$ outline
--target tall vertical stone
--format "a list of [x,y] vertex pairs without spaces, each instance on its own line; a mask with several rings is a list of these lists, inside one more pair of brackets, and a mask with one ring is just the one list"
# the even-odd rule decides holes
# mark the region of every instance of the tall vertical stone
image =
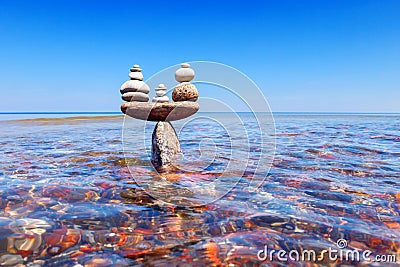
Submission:
[[156,125],[152,135],[152,152],[151,150],[152,158],[152,162],[155,167],[159,167],[167,165],[171,163],[173,159],[176,154],[181,153],[181,149],[177,135],[173,127],[170,122],[159,121]]

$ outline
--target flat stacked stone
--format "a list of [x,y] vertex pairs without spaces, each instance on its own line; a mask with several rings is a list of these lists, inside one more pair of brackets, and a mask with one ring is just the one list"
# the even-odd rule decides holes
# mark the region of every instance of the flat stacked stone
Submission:
[[147,103],[135,102],[128,102],[121,105],[121,111],[125,114],[133,118],[150,121],[173,121],[183,119],[188,117],[194,114],[198,111],[200,107],[198,103],[194,102],[186,101],[180,102],[151,102]]
[[137,102],[148,102],[149,98],[148,94],[150,91],[150,89],[147,84],[143,82],[143,78],[142,70],[139,65],[135,64],[130,70],[129,74],[130,80],[127,81],[121,86],[120,91],[122,95],[122,99],[125,101],[132,102],[132,101]]

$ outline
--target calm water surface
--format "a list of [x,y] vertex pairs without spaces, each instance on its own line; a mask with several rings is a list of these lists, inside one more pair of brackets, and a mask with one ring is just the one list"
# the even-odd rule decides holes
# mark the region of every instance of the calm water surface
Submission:
[[[276,153],[272,167],[262,186],[255,192],[248,192],[247,186],[253,173],[251,166],[237,178],[238,183],[231,192],[218,201],[207,205],[192,207],[166,205],[150,196],[137,185],[129,172],[122,150],[122,116],[111,116],[68,119],[41,119],[0,122],[0,264],[12,266],[124,266],[139,265],[162,266],[258,266],[262,264],[256,253],[263,248],[304,251],[311,248],[318,253],[330,247],[337,249],[337,239],[347,240],[347,249],[371,250],[373,254],[395,254],[400,261],[400,115],[333,115],[275,114],[276,132]],[[218,146],[218,157],[206,170],[195,173],[169,173],[163,180],[155,175],[149,163],[146,152],[139,149],[127,158],[136,178],[148,181],[153,191],[165,193],[168,184],[184,188],[188,183],[201,184],[204,180],[219,179],[231,153],[229,144],[219,141]],[[363,262],[333,262],[326,259],[320,262],[284,262],[276,260],[263,262],[267,266],[340,266],[340,264],[378,266],[382,264]],[[182,149],[190,154],[196,150],[193,141],[204,139],[204,131],[186,131],[182,137]],[[211,137],[220,130],[216,124],[199,121],[193,127],[207,130]],[[259,147],[257,133],[250,132],[252,159],[258,157]],[[183,202],[195,202],[197,197],[189,194]],[[230,172],[226,177],[233,177],[244,170],[238,169]],[[131,141],[133,146],[140,148],[142,144]]]

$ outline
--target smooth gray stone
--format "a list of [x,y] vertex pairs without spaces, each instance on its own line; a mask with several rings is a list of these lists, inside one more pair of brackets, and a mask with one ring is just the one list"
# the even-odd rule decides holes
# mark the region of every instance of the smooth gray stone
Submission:
[[173,121],[183,119],[188,117],[194,114],[198,111],[200,107],[198,103],[189,101],[184,101],[180,102],[126,102],[121,105],[121,111],[125,114],[133,118],[142,120],[155,121]]
[[129,80],[122,84],[122,85],[120,89],[121,94],[123,94],[127,92],[140,92],[148,94],[150,91],[150,89],[148,85],[142,81],[136,80]]
[[167,89],[164,84],[159,84],[157,88],[155,88],[157,98],[158,97],[163,97],[165,94]]
[[166,86],[163,84],[159,84],[157,88],[155,89],[156,91],[159,90],[167,90]]
[[156,89],[156,96],[161,97],[165,95],[166,94],[166,90],[164,89]]
[[144,102],[148,102],[149,100],[149,96],[147,94],[139,92],[127,92],[122,95],[122,99],[125,101],[132,102],[130,101]]
[[152,157],[152,162],[155,167],[159,167],[167,165],[173,162],[174,157],[179,153],[182,153],[178,138],[174,129],[170,122],[159,121],[156,125],[152,135],[152,149],[151,153]]
[[130,67],[130,71],[133,72],[141,72],[142,70],[138,64],[135,64],[131,69]]
[[169,100],[168,96],[164,96],[166,95],[162,96],[158,96],[153,98],[152,101],[153,102],[160,102],[158,103],[165,102],[169,102]]
[[138,80],[142,81],[144,78],[142,73],[140,72],[130,72],[129,74],[129,78],[131,78],[133,80]]

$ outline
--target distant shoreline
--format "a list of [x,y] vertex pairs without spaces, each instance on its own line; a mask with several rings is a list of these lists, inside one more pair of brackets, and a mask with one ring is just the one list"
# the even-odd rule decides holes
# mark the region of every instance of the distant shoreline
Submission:
[[36,114],[40,115],[41,114],[121,114],[121,112],[0,112],[0,115],[23,115]]
[[[0,123],[25,122],[49,122],[76,121],[74,122],[83,121],[106,120],[123,118],[125,115],[120,112],[0,112]],[[321,116],[329,117],[336,116],[378,116],[395,117],[400,116],[400,113],[354,113],[326,112],[272,112],[273,116],[277,117],[284,116],[294,116],[298,117]],[[198,112],[197,114],[203,115],[212,114],[217,114],[224,115],[235,114],[232,112]],[[236,112],[241,115],[252,114],[251,112]],[[270,114],[263,112],[255,112],[259,115],[263,114]]]

